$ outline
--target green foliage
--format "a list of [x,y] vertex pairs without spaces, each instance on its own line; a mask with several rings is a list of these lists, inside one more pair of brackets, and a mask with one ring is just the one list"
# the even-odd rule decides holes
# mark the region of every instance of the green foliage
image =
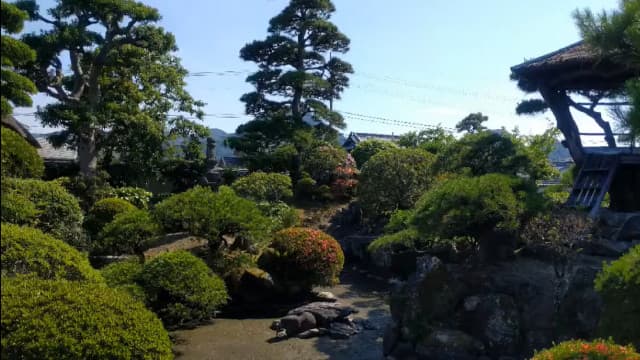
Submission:
[[340,274],[344,264],[344,255],[339,243],[332,237],[321,231],[308,228],[287,228],[276,233],[270,247],[270,251],[266,251],[259,260],[259,265],[275,277],[280,283],[296,285],[308,290],[314,285],[330,285],[338,283]]
[[538,215],[528,220],[521,232],[521,238],[523,243],[534,252],[564,257],[570,255],[581,245],[591,240],[592,235],[595,229],[593,222],[587,217],[585,213],[573,210],[561,209],[556,209],[551,212]]
[[168,334],[157,317],[140,303],[123,292],[111,289],[103,285],[88,283],[18,278],[2,278],[2,317],[1,321],[2,337],[2,358],[15,359],[172,359],[171,343]]
[[14,192],[7,192],[3,191],[1,197],[1,217],[3,222],[20,225],[32,225],[37,223],[39,212],[34,203],[24,196]]
[[487,129],[483,124],[484,122],[488,121],[488,116],[485,116],[481,113],[471,113],[455,125],[458,132],[465,132],[471,134],[481,132]]
[[257,205],[262,214],[269,219],[270,219],[272,223],[271,228],[274,232],[285,228],[297,226],[300,224],[300,217],[297,210],[283,202],[259,202]]
[[107,197],[116,197],[111,194],[112,188],[109,182],[110,176],[106,171],[99,171],[91,177],[84,176],[80,174],[75,176],[58,178],[53,181],[66,189],[79,200],[80,205],[83,210],[87,211],[98,201]]
[[320,145],[312,148],[307,152],[302,160],[302,169],[309,174],[312,179],[315,180],[317,185],[330,185],[334,179],[336,168],[344,163],[347,158],[347,154],[345,150],[341,148],[325,145]]
[[105,225],[109,223],[114,219],[116,215],[137,209],[134,205],[127,201],[119,198],[110,197],[98,201],[90,209],[85,219],[84,226],[92,238],[96,238],[99,232],[103,229]]
[[519,219],[527,209],[526,198],[527,194],[519,191],[521,180],[500,174],[490,174],[473,178],[461,177],[443,181],[423,195],[416,206],[416,212],[412,222],[423,235],[442,238],[449,238],[469,236],[477,239],[488,231],[514,232],[519,227]]
[[227,294],[224,282],[208,268],[202,260],[185,251],[177,251],[161,255],[144,264],[143,270],[139,276],[138,282],[147,295],[150,306],[158,315],[168,327],[180,326],[190,322],[206,320],[214,316],[216,310],[227,302]]
[[150,201],[153,194],[145,189],[137,187],[120,187],[116,188],[107,188],[100,192],[100,196],[107,198],[116,198],[124,200],[134,205],[140,209],[147,209]]
[[[31,202],[37,211],[37,218],[23,219],[15,223],[33,226],[76,247],[81,247],[85,244],[82,232],[82,213],[77,200],[56,182],[48,182],[32,179],[4,179],[2,185],[3,196],[9,196],[20,197]],[[9,221],[18,213],[6,210],[3,201],[2,222]]]
[[621,346],[616,344],[611,341],[603,340],[586,341],[582,340],[569,340],[556,345],[549,349],[540,352],[536,352],[532,360],[572,360],[576,359],[587,360],[639,360],[640,356],[632,346]]
[[397,144],[402,147],[409,148],[421,148],[433,154],[438,154],[444,152],[446,148],[456,141],[455,137],[443,128],[439,126],[438,127],[417,132],[410,132],[403,135],[397,140]]
[[110,287],[122,290],[128,292],[131,296],[140,301],[146,302],[146,295],[141,287],[137,284],[137,280],[141,273],[143,268],[143,264],[135,260],[126,260],[112,263],[104,267],[100,271],[107,285]]
[[397,210],[392,213],[388,222],[384,228],[384,233],[392,233],[404,230],[410,226],[412,219],[415,214],[414,210]]
[[[270,20],[267,39],[246,44],[240,51],[240,56],[243,60],[257,63],[259,70],[246,79],[257,90],[243,95],[240,100],[245,103],[247,114],[255,116],[255,120],[241,126],[235,131],[239,136],[230,140],[230,145],[250,158],[263,158],[270,155],[274,149],[284,145],[294,144],[299,153],[302,147],[295,135],[301,131],[314,134],[316,138],[334,140],[337,134],[334,127],[344,128],[344,118],[328,106],[333,99],[339,99],[341,93],[348,85],[348,74],[353,72],[351,65],[336,56],[349,50],[350,40],[329,20],[335,9],[330,0],[315,1],[297,0],[291,2],[277,15]],[[308,118],[318,122],[313,128],[305,122]],[[294,161],[292,174],[299,174],[298,165]]]
[[156,205],[153,213],[158,222],[166,232],[173,232],[186,231],[193,235],[200,236],[207,238],[214,249],[218,248],[224,241],[223,235],[235,236],[237,240],[242,238],[258,246],[268,238],[270,220],[262,215],[256,204],[235,194],[231,188],[222,185],[217,193],[208,188],[202,187],[196,187],[185,192],[174,195]]
[[[30,95],[36,93],[36,87],[30,79],[21,74],[15,69],[34,60],[36,55],[34,51],[22,42],[8,35],[9,34],[16,34],[22,31],[24,21],[28,19],[28,14],[17,7],[13,4],[2,1],[0,11],[2,32],[0,46],[0,60],[2,65],[1,72],[2,81],[0,87],[0,115],[3,117],[11,114],[14,106],[32,106],[32,101]],[[3,135],[2,141],[3,143],[3,159],[2,166],[4,169],[5,164],[4,159],[4,143],[5,139]]]
[[429,186],[433,179],[432,166],[434,159],[433,155],[421,149],[408,149],[398,148],[384,151],[375,155],[366,163],[361,172],[358,193],[360,202],[367,215],[371,217],[384,216],[397,209],[410,209],[419,197]]
[[380,140],[374,139],[359,142],[352,151],[352,155],[354,158],[358,167],[360,168],[374,155],[382,151],[398,147],[394,143],[387,141]]
[[3,126],[1,129],[1,177],[39,178],[43,176],[44,170],[44,163],[34,147],[30,144],[21,136],[17,133]]
[[[38,21],[45,30],[24,36],[23,40],[37,52],[36,62],[25,69],[30,78],[34,79],[40,91],[44,92],[57,101],[39,110],[39,117],[44,125],[65,129],[55,140],[59,145],[64,143],[78,147],[79,164],[82,174],[92,177],[96,170],[98,153],[111,160],[117,152],[118,161],[127,165],[131,179],[153,173],[163,158],[164,142],[174,136],[205,135],[206,129],[183,116],[167,117],[167,113],[174,111],[201,117],[203,103],[195,100],[185,90],[187,70],[183,68],[174,53],[177,49],[175,37],[156,24],[161,17],[157,10],[144,4],[125,0],[109,0],[97,6],[92,3],[81,3],[71,0],[59,0],[51,9],[41,12],[34,1],[24,0],[19,5],[30,9],[31,18]],[[49,70],[54,70],[56,75],[49,77]]]
[[1,250],[2,276],[9,275],[31,274],[43,279],[61,279],[83,281],[101,282],[102,280],[98,272],[91,267],[86,256],[69,245],[46,234],[36,229],[3,223],[1,227]]
[[152,246],[156,236],[160,234],[160,227],[147,210],[135,209],[117,214],[111,222],[107,224],[99,234],[96,241],[92,244],[94,250],[100,253],[119,254],[136,254],[142,256],[143,252]]
[[424,243],[424,237],[420,235],[415,227],[411,227],[399,231],[381,236],[376,239],[368,245],[367,250],[372,253],[376,252],[383,249],[388,249],[392,251],[407,249],[420,249]]
[[604,305],[600,321],[600,332],[606,336],[612,336],[617,342],[624,343],[632,342],[636,346],[640,347],[640,303],[636,300],[640,299],[640,245],[637,245],[620,258],[605,266],[595,279],[595,287],[602,297]]
[[258,202],[264,201],[269,202],[285,201],[289,199],[293,196],[292,185],[290,177],[282,174],[272,173],[255,172],[237,180],[230,187],[240,196]]

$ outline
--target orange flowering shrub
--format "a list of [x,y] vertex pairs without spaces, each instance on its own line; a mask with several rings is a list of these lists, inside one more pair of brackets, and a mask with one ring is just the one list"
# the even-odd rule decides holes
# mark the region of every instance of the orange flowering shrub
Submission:
[[640,354],[637,353],[632,346],[623,346],[615,344],[611,341],[601,340],[597,340],[590,342],[579,340],[573,340],[561,343],[551,348],[535,354],[532,360],[640,360]]
[[321,231],[308,228],[287,228],[276,233],[269,250],[264,253],[259,262],[260,266],[271,274],[279,282],[284,285],[295,285],[309,290],[313,285],[331,285],[337,283],[344,264],[344,254],[338,242],[331,236]]

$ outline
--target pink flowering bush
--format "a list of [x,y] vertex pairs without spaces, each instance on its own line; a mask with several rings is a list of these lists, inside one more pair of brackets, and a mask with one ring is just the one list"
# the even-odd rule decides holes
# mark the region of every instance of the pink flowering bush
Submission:
[[532,360],[624,360],[640,360],[640,354],[637,353],[632,346],[623,346],[615,344],[611,341],[601,340],[597,340],[590,342],[579,340],[574,340],[561,343],[551,348],[535,354]]

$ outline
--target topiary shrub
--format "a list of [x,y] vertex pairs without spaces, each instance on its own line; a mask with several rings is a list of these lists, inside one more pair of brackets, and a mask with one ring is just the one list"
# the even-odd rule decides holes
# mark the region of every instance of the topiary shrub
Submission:
[[109,223],[114,219],[116,215],[136,209],[134,205],[125,200],[117,198],[106,198],[96,202],[91,208],[87,214],[84,224],[85,229],[86,229],[91,237],[95,238],[105,225]]
[[112,222],[107,224],[99,234],[96,241],[92,243],[93,250],[100,253],[117,254],[135,254],[144,259],[143,252],[149,248],[153,243],[156,237],[161,231],[160,227],[146,210],[135,209],[116,215]]
[[405,149],[397,148],[383,151],[370,158],[361,170],[358,191],[358,196],[366,216],[372,218],[387,216],[396,209],[410,209],[422,193],[428,188],[432,181],[431,167],[435,159],[434,155],[420,149]]
[[172,359],[171,343],[168,334],[156,316],[126,293],[97,284],[76,282],[29,279],[19,278],[3,278],[1,301],[2,358],[13,359]]
[[315,195],[316,181],[310,177],[309,173],[303,172],[301,178],[296,182],[295,187],[295,195],[298,200],[304,200],[313,199]]
[[2,223],[3,222],[21,225],[31,225],[36,224],[38,218],[39,212],[34,203],[24,196],[14,192],[7,192],[3,191],[2,193],[0,202]]
[[152,193],[142,188],[136,187],[121,187],[117,188],[105,188],[99,191],[99,196],[106,198],[116,198],[124,200],[132,204],[140,209],[147,209],[153,195]]
[[351,153],[356,162],[358,168],[362,168],[365,163],[373,156],[380,152],[399,147],[392,142],[375,139],[370,139],[358,143]]
[[135,260],[126,260],[112,263],[104,267],[100,271],[106,283],[110,287],[123,290],[127,292],[139,301],[146,302],[146,296],[143,289],[136,283],[142,271],[144,265],[140,262]]
[[[85,244],[82,229],[82,212],[76,198],[70,194],[56,182],[48,182],[32,179],[14,179],[9,178],[3,179],[2,188],[3,196],[9,196],[20,197],[33,203],[38,215],[35,219],[11,219],[8,211],[3,203],[2,219],[3,223],[12,220],[19,224],[30,225],[43,231],[78,248],[83,248]],[[13,212],[13,216],[17,213]]]
[[231,188],[222,185],[217,193],[208,188],[202,187],[195,187],[185,192],[174,195],[156,205],[153,213],[158,222],[166,232],[173,232],[186,231],[193,235],[208,238],[214,250],[225,243],[224,235],[234,236],[238,244],[243,243],[250,245],[260,245],[267,240],[270,230],[270,221],[264,216],[252,201],[237,196]]
[[46,234],[36,229],[3,223],[1,227],[1,262],[3,275],[31,274],[44,279],[59,279],[100,282],[102,281],[100,274],[91,267],[86,256],[69,245]]
[[38,151],[20,135],[12,130],[2,127],[1,130],[1,177],[7,177],[30,178],[39,178],[43,176],[44,172],[44,162],[37,152]]
[[339,166],[344,163],[348,155],[344,149],[327,145],[317,146],[306,152],[302,160],[302,169],[309,174],[312,179],[316,181],[318,185],[329,185],[333,181],[335,169]]
[[603,300],[603,312],[600,319],[599,330],[603,336],[611,336],[616,341],[620,343],[632,342],[635,346],[640,347],[640,300],[640,255],[640,245],[637,245],[617,260],[605,266],[595,279],[595,288]]
[[185,251],[177,251],[161,255],[144,264],[143,270],[138,278],[138,282],[145,292],[150,306],[158,315],[168,327],[181,326],[191,322],[197,322],[212,318],[218,308],[227,302],[227,294],[224,282],[200,259]]
[[291,178],[286,175],[275,173],[254,172],[233,182],[231,188],[240,196],[258,202],[266,201],[270,202],[285,201],[289,199],[293,196]]
[[277,282],[287,287],[291,284],[291,289],[310,290],[313,285],[332,285],[339,282],[339,276],[344,264],[344,255],[339,243],[332,237],[322,231],[308,228],[287,228],[276,233],[268,251],[259,259],[259,265],[275,277]]
[[531,360],[575,360],[579,359],[584,360],[640,360],[640,356],[632,346],[623,346],[615,344],[611,341],[601,340],[588,341],[580,340],[573,340],[560,343],[549,349],[536,353]]

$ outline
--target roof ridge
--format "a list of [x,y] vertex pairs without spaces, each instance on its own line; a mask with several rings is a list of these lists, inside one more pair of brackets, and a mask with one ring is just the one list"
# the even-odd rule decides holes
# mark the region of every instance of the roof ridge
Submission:
[[554,56],[558,54],[579,46],[585,44],[584,40],[581,40],[574,43],[554,51],[546,54],[526,61],[520,64],[512,66],[510,70],[514,71],[540,61],[545,60]]

